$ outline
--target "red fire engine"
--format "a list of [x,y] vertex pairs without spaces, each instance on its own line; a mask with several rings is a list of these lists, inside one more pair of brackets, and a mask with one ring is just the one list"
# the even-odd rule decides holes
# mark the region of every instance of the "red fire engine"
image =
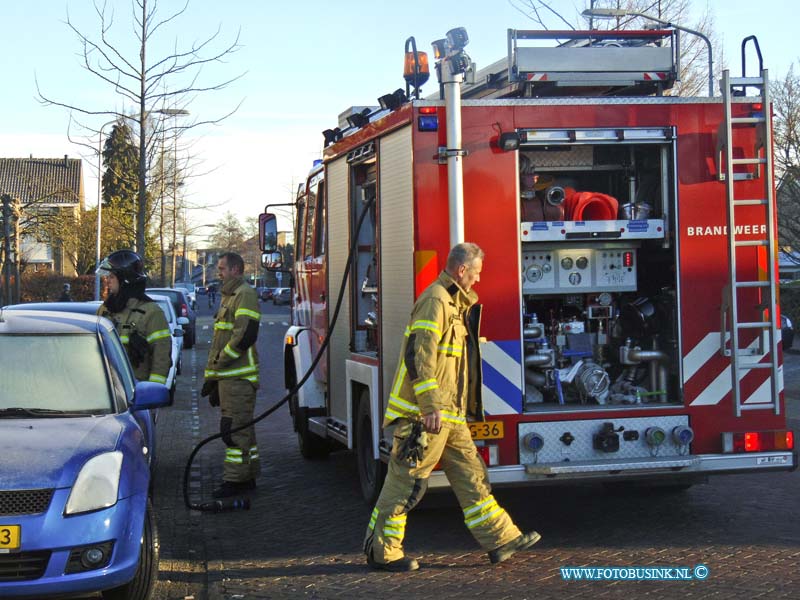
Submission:
[[[734,78],[724,71],[718,97],[666,96],[678,74],[677,31],[508,31],[508,57],[477,72],[463,49],[469,39],[461,28],[434,44],[440,98],[419,99],[428,59],[407,44],[407,87],[380,98],[380,107],[355,107],[340,115],[340,126],[325,132],[324,156],[297,193],[292,321],[283,346],[287,389],[306,373],[329,328],[333,303],[344,285],[342,306],[324,358],[290,403],[302,453],[309,458],[339,446],[355,450],[364,497],[375,499],[393,440],[380,426],[414,298],[439,274],[452,243],[465,240],[480,244],[486,254],[474,319],[480,319],[480,372],[474,372],[486,419],[469,425],[494,485],[602,481],[646,481],[682,488],[714,474],[791,470],[798,465],[791,431],[786,430],[776,283],[776,227],[768,73],[759,65],[758,76]],[[275,217],[267,212],[261,216],[263,263],[274,270],[282,269]],[[430,481],[431,488],[448,484],[438,471]],[[543,38],[561,40],[555,48],[538,45]]]

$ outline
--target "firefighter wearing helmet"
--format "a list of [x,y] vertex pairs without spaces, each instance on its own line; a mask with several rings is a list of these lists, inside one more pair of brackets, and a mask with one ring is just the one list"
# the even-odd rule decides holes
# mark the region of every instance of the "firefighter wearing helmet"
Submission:
[[407,514],[419,502],[426,490],[428,478],[436,465],[440,463],[461,505],[466,526],[481,546],[486,550],[492,563],[502,562],[518,551],[530,547],[541,538],[535,530],[523,535],[510,517],[492,496],[486,466],[478,454],[467,424],[467,414],[482,419],[483,415],[473,388],[481,384],[478,375],[477,329],[468,330],[469,312],[479,298],[471,286],[479,281],[484,253],[475,243],[460,243],[451,249],[444,272],[420,295],[412,310],[383,422],[384,427],[395,424],[394,440],[387,476],[368,525],[364,547],[368,563],[372,568],[393,571],[412,571],[418,568],[417,561],[404,555],[403,544]]
[[105,301],[98,310],[98,315],[106,317],[113,321],[122,341],[125,346],[136,376],[139,381],[148,381],[166,384],[168,374],[172,365],[171,352],[171,333],[165,316],[159,305],[145,294],[146,276],[142,259],[138,254],[129,250],[120,250],[112,253],[100,263],[97,272],[105,278],[108,291]]

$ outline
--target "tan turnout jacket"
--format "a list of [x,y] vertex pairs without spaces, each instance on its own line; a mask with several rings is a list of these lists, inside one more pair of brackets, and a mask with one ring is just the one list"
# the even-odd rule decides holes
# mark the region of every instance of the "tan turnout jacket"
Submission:
[[245,379],[257,385],[259,380],[259,363],[255,343],[246,348],[242,348],[244,335],[249,322],[255,321],[258,325],[261,316],[256,291],[241,278],[226,281],[221,290],[221,304],[215,316],[213,337],[205,373],[205,379]]
[[[483,419],[482,412],[473,401],[469,401],[470,387],[474,388],[475,376],[470,380],[469,364],[478,369],[476,359],[480,356],[468,357],[468,331],[466,317],[470,308],[478,301],[476,291],[465,292],[446,272],[442,272],[436,281],[423,291],[414,306],[402,346],[399,364],[395,374],[384,418],[384,427],[401,418],[416,420],[436,409],[441,410],[443,426],[466,422],[467,416]],[[477,349],[477,339],[473,347]]]

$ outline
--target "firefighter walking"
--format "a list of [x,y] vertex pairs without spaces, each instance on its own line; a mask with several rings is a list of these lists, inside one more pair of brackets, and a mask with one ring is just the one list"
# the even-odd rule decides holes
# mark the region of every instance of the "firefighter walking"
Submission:
[[221,255],[218,262],[219,277],[221,281],[221,302],[214,319],[214,332],[205,373],[205,380],[201,394],[208,397],[212,406],[219,406],[221,410],[220,427],[221,437],[226,446],[222,484],[213,491],[214,498],[224,498],[255,489],[255,480],[261,471],[254,427],[251,425],[239,431],[232,431],[253,419],[259,379],[259,362],[255,344],[258,336],[261,315],[255,290],[243,280],[244,264],[242,257],[232,251]]
[[172,365],[171,352],[171,332],[165,316],[159,305],[145,294],[146,278],[143,261],[139,255],[129,250],[120,250],[112,253],[100,263],[97,272],[105,278],[108,290],[107,297],[97,312],[113,321],[127,352],[136,377],[140,381],[148,381],[166,384],[169,371]]
[[461,505],[466,526],[488,554],[492,564],[506,560],[516,552],[530,547],[541,538],[535,531],[523,535],[506,512],[492,496],[486,467],[475,447],[466,421],[467,415],[482,419],[483,412],[470,388],[479,381],[475,375],[479,366],[477,330],[469,332],[467,315],[479,297],[471,288],[480,278],[484,253],[476,244],[462,243],[451,248],[445,270],[420,296],[412,311],[383,422],[384,427],[395,424],[392,452],[386,479],[368,525],[364,547],[368,563],[372,568],[393,571],[411,571],[419,568],[417,561],[404,555],[403,542],[408,512],[420,501],[427,487],[428,478],[436,465],[440,463]]

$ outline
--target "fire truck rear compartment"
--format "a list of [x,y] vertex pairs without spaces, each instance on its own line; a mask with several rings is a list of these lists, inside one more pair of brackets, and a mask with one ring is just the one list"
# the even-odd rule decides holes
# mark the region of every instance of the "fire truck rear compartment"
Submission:
[[522,143],[519,163],[524,377],[525,385],[523,412],[588,410],[611,406],[623,407],[681,405],[678,332],[677,263],[674,244],[675,168],[674,131],[670,128],[621,128],[617,129],[519,130]]

